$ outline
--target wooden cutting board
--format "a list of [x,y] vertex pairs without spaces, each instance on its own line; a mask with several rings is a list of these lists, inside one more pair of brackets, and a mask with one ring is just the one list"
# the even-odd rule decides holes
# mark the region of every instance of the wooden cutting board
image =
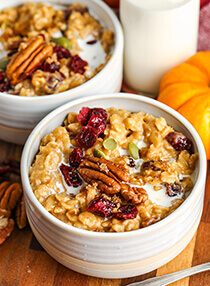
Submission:
[[[203,215],[197,232],[189,244],[180,255],[167,264],[154,271],[147,274],[131,278],[123,279],[105,279],[90,277],[70,270],[58,263],[46,253],[37,241],[32,232],[29,226],[22,230],[15,228],[11,235],[0,247],[0,286],[60,286],[64,285],[73,286],[124,286],[130,283],[144,280],[144,279],[169,273],[190,267],[202,263],[210,262],[210,215],[209,211],[210,201],[210,160],[208,163],[207,180]],[[174,286],[206,286],[210,285],[210,272],[204,272],[171,284]],[[17,145],[6,143],[0,140],[0,162],[8,156],[12,156],[19,161],[23,147]]]

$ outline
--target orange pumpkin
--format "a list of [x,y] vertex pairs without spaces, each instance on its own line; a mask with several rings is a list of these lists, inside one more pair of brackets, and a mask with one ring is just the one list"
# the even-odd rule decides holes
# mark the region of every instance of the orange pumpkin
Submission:
[[186,61],[186,62],[175,67],[168,72],[163,78],[160,84],[159,95],[157,99],[175,109],[185,117],[195,128],[199,134],[203,142],[206,151],[207,159],[210,159],[210,50],[197,53]]

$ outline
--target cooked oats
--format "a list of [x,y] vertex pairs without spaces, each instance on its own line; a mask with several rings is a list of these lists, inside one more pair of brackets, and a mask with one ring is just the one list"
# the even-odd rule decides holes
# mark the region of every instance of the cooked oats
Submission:
[[[8,55],[0,60],[8,59],[9,63],[7,69],[1,71],[1,77],[5,78],[1,83],[0,91],[16,95],[29,97],[47,95],[59,93],[76,87],[86,82],[92,78],[102,70],[112,56],[112,50],[115,40],[115,36],[113,31],[106,29],[87,7],[76,3],[58,10],[53,6],[47,4],[27,2],[23,4],[13,8],[0,11],[0,43]],[[44,39],[43,44],[53,46],[53,53],[43,58],[35,64],[32,65],[27,73],[23,72],[17,76],[17,68],[15,74],[8,68],[10,64],[14,64],[13,61],[18,61],[15,58],[18,52],[23,51],[29,46],[30,40],[39,37],[41,34]],[[25,64],[24,71],[30,64],[25,61],[17,66]],[[40,50],[36,57],[44,51]]]
[[[87,183],[84,177],[82,185],[74,187],[67,185],[64,174],[60,171],[59,166],[63,163],[71,169],[69,156],[78,144],[76,138],[79,133],[84,128],[78,120],[77,113],[69,113],[64,121],[64,125],[56,128],[41,140],[39,150],[29,171],[30,184],[37,199],[53,216],[72,226],[91,231],[104,232],[120,232],[131,231],[146,227],[163,219],[179,207],[189,194],[193,187],[193,182],[191,177],[195,171],[198,154],[188,150],[176,151],[166,139],[166,135],[175,130],[166,123],[165,118],[158,118],[142,112],[134,113],[121,109],[110,108],[106,110],[108,115],[103,136],[99,136],[93,146],[87,149],[82,148],[86,162],[86,167],[92,180]],[[121,191],[111,195],[102,190],[102,184],[110,183],[112,179],[121,185]],[[140,160],[132,159],[133,164],[129,166],[130,156],[128,146],[129,142],[133,142],[139,146]],[[109,138],[114,138],[118,144],[114,150],[106,150],[103,146],[103,141]],[[95,147],[106,154],[108,161],[106,159],[96,158],[92,162],[89,158],[93,157]],[[129,180],[122,183],[117,167],[122,168],[123,172],[129,174]],[[113,170],[109,165],[110,160],[113,164]],[[136,215],[132,214],[133,210],[136,210]],[[89,109],[91,113],[95,109]]]

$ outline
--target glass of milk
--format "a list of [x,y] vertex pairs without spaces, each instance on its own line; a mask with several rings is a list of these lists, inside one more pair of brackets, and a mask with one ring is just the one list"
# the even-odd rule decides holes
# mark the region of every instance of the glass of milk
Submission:
[[199,10],[200,0],[120,0],[120,17],[124,32],[125,41],[124,56],[124,78],[127,85],[136,91],[150,96],[155,98],[157,96],[161,79],[171,68],[183,62],[195,53],[197,49],[198,28],[199,18]]

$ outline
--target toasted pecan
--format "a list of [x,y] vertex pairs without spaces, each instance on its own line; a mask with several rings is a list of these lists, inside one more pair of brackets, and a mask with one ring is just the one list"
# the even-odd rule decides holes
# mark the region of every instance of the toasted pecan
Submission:
[[24,196],[22,195],[18,202],[15,212],[15,218],[18,228],[20,229],[24,228],[27,224],[26,210],[25,205]]
[[0,185],[0,202],[3,196],[4,196],[5,192],[9,186],[11,184],[7,181],[3,181]]
[[148,195],[145,189],[137,187],[131,187],[130,185],[126,184],[121,184],[121,188],[120,192],[123,197],[126,201],[129,201],[134,204],[138,204],[143,203],[148,199]]
[[122,180],[123,181],[128,181],[129,179],[129,175],[128,171],[122,164],[118,164],[110,161],[103,158],[90,157],[86,157],[82,162],[79,167],[79,172],[80,174],[86,182],[90,184],[97,183],[100,190],[108,194],[114,194],[119,192],[121,188],[120,184]]
[[0,208],[0,217],[4,217],[9,218],[11,214],[11,211],[9,210]]
[[12,79],[13,81],[10,82],[13,82],[15,80],[13,79],[20,77],[20,75],[25,74],[26,74],[28,67],[31,66],[32,62],[33,62],[35,57],[39,54],[44,47],[44,44],[41,44],[36,50],[32,52],[26,60],[22,62],[23,63],[19,65],[13,73],[12,75]]
[[112,194],[116,193],[120,191],[120,184],[116,181],[115,180],[99,171],[91,170],[87,168],[82,168],[84,169],[80,170],[80,174],[86,182],[90,184],[97,183],[100,190],[108,194]]
[[0,218],[0,246],[7,238],[8,237],[9,237],[12,232],[14,228],[14,220],[12,219],[4,218]]
[[9,79],[11,78],[11,74],[26,60],[27,60],[30,55],[42,44],[44,40],[42,36],[41,35],[29,40],[29,41],[25,43],[28,44],[26,48],[15,54],[14,56],[11,60],[7,67],[6,74],[8,79]]
[[8,210],[13,210],[17,203],[22,193],[22,188],[20,184],[18,183],[14,183],[10,185],[6,188],[6,189],[3,196],[0,201],[0,208]]
[[[14,220],[10,218],[11,213],[14,208],[15,208],[22,193],[22,188],[20,184],[18,183],[11,183],[7,181],[5,181],[0,184],[0,244],[2,244],[11,233],[13,231],[14,225]],[[25,226],[26,220],[26,216],[24,207],[20,200],[20,218],[17,223],[19,228],[21,228]]]
[[[121,181],[125,181],[125,182],[129,181],[129,174],[128,170],[123,164],[115,163],[106,159],[102,158],[92,157],[86,157],[82,162],[80,165],[81,168],[84,165],[91,168],[97,168],[97,170],[103,171],[101,167],[99,167],[103,164],[105,164],[110,172],[109,173],[110,176],[112,176],[112,174],[116,177]],[[105,170],[104,172],[106,172]]]
[[35,57],[28,66],[25,72],[26,73],[27,73],[31,70],[38,64],[42,62],[43,60],[44,59],[52,55],[53,51],[53,47],[50,45],[44,46],[43,44],[43,48],[39,51],[41,52],[37,53]]
[[53,51],[53,47],[51,45],[47,45],[42,35],[38,35],[37,37],[30,39],[26,42],[26,47],[17,52],[13,57],[9,63],[6,70],[6,74],[8,79],[12,85],[15,85],[20,82],[25,78],[26,74],[35,68],[38,64],[43,62],[47,57],[52,55]]

